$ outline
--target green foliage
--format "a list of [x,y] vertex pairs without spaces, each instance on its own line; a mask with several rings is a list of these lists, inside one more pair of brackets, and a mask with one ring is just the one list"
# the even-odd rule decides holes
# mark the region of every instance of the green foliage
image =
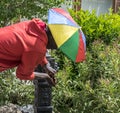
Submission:
[[117,14],[115,14],[110,11],[109,13],[105,14],[101,14],[101,15],[97,17],[95,11],[93,10],[91,14],[89,11],[85,11],[81,10],[76,12],[72,10],[70,10],[71,14],[76,21],[82,28],[82,29],[84,32],[86,36],[87,40],[87,46],[88,48],[90,44],[95,40],[99,39],[103,40],[106,44],[108,44],[113,41],[117,38],[119,37],[120,33],[119,28],[120,30],[120,16]]
[[33,0],[16,0],[18,1],[14,0],[5,0],[3,1],[4,0],[0,1],[0,12],[1,16],[0,17],[0,26],[4,26],[18,21],[19,22],[21,18],[25,18],[30,19],[34,17],[39,18],[40,18],[45,21],[47,21],[47,17],[46,19],[47,15],[48,9],[56,6],[59,7],[59,4],[63,1],[61,0],[41,0],[37,1]]
[[87,57],[85,62],[78,64],[74,64],[70,61],[66,59],[65,64],[63,70],[59,72],[57,76],[58,80],[58,84],[57,85],[54,89],[53,96],[53,104],[55,108],[55,112],[58,113],[119,113],[120,111],[120,63],[120,59],[119,40],[115,41],[112,45],[105,45],[103,41],[99,40],[97,40],[93,42],[91,46],[92,50],[87,52]]
[[120,15],[120,8],[119,6],[117,13],[118,14]]
[[16,75],[12,75],[12,70],[8,70],[8,71],[3,72],[0,77],[0,85],[1,83],[0,88],[0,105],[6,104],[9,103],[17,104],[22,105],[29,103],[33,103],[34,95],[34,88],[32,84],[33,83],[26,84],[25,82],[21,81],[14,76]]

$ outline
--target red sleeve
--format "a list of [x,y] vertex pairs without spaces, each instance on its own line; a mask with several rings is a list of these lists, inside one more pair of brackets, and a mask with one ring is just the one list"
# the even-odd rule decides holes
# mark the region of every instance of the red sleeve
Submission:
[[21,62],[18,67],[16,73],[17,77],[22,80],[33,80],[34,78],[34,74],[33,73],[35,68],[39,63],[41,59],[42,61],[44,57],[45,56],[36,52],[27,52],[25,53],[24,53],[21,59]]
[[44,57],[41,63],[41,66],[43,66],[48,63],[48,59],[47,61],[46,57]]

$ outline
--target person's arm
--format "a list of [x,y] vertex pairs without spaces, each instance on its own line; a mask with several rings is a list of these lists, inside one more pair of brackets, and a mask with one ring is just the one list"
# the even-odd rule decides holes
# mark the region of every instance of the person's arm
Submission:
[[43,59],[43,55],[41,55],[37,53],[29,52],[25,52],[27,53],[24,53],[21,59],[21,62],[18,66],[16,72],[17,77],[22,80],[31,80],[39,78],[44,78],[48,80],[49,83],[50,81],[52,84],[53,85],[55,84],[52,82],[54,82],[50,76],[46,73],[42,73],[34,72],[35,67],[38,65],[39,61],[40,58],[42,60]]
[[[55,76],[56,70],[52,68],[49,62],[46,57],[47,56],[45,56],[41,64],[42,67],[49,76],[53,79],[55,84],[56,84]],[[46,53],[46,55],[48,54],[50,53]]]
[[46,60],[46,56],[45,55],[41,63],[40,64],[42,67],[49,63],[47,59]]
[[50,77],[47,73],[43,73],[35,72],[34,71],[35,79],[46,79],[49,83],[50,84],[54,86],[56,85],[54,84],[56,84],[54,79]]

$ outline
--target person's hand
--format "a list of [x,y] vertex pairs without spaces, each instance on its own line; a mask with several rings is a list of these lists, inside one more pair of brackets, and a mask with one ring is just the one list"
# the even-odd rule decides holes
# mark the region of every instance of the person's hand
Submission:
[[45,71],[50,77],[52,80],[53,78],[53,80],[56,85],[56,81],[55,76],[56,70],[51,67],[49,63],[47,64],[43,67]]
[[56,84],[54,79],[50,77],[47,73],[43,73],[35,72],[34,71],[35,79],[46,79],[50,85],[51,84],[52,86],[56,86],[54,85]]

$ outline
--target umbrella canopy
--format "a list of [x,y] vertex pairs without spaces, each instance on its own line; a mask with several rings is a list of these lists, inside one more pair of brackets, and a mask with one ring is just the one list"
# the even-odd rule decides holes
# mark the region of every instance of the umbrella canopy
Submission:
[[69,58],[73,61],[76,62],[80,62],[84,60],[85,60],[86,41],[84,40],[86,40],[84,35],[82,31],[80,26],[75,22],[68,12],[67,13],[64,9],[60,8],[51,8],[53,9],[49,9],[48,16],[48,26],[52,34],[58,48]]

